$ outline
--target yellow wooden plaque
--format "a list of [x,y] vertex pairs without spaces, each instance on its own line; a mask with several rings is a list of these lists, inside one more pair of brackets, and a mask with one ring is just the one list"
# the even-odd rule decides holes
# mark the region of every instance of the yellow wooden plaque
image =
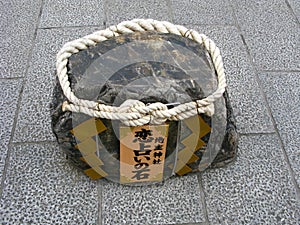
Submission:
[[164,164],[165,160],[169,125],[167,123],[162,125],[148,125],[133,127],[120,127],[120,183],[148,182],[154,181],[158,182],[163,180]]

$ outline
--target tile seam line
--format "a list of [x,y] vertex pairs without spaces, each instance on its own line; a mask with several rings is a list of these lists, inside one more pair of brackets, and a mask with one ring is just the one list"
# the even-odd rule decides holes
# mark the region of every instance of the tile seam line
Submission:
[[44,0],[41,0],[39,12],[38,17],[36,22],[33,36],[31,42],[31,46],[30,51],[27,58],[26,63],[25,77],[23,79],[19,93],[17,104],[17,107],[15,112],[13,125],[11,131],[11,133],[8,145],[8,149],[7,154],[5,158],[5,162],[2,177],[0,189],[0,199],[2,199],[3,189],[4,191],[5,185],[5,181],[7,177],[7,172],[9,165],[11,151],[13,147],[13,140],[16,128],[18,117],[20,110],[20,109],[24,88],[26,84],[26,80],[28,73],[30,65],[30,61],[31,61],[36,40],[38,28],[38,26],[40,22],[44,4]]
[[204,212],[204,216],[205,220],[204,222],[209,222],[208,212],[206,200],[205,195],[204,188],[202,180],[202,173],[200,173],[197,177],[198,182],[199,186],[200,196],[202,199],[201,203],[202,203],[203,208]]
[[1,81],[14,80],[18,80],[26,78],[24,77],[1,77],[0,80]]
[[103,25],[104,24],[100,24],[96,25],[81,25],[75,26],[77,25],[71,26],[56,26],[42,27],[38,27],[38,30],[44,30],[59,29],[69,29],[84,28],[97,28],[97,27],[101,28]]
[[239,132],[237,133],[241,136],[253,136],[266,135],[267,137],[267,135],[271,136],[272,135],[276,135],[276,132],[274,131],[272,132],[267,132],[263,133],[265,132],[251,133],[245,133]]
[[300,21],[299,21],[297,16],[296,15],[296,14],[291,6],[289,2],[289,0],[285,0],[285,2],[290,12],[293,16],[297,22],[299,26],[300,22]]
[[258,72],[265,73],[299,73],[300,71],[300,70],[268,70],[260,69],[262,70],[258,70]]
[[233,23],[224,24],[220,23],[179,23],[175,22],[173,23],[177,25],[188,26],[205,26],[220,27],[224,28],[225,27],[233,27],[237,26]]
[[97,198],[98,202],[98,212],[97,219],[96,221],[97,225],[101,225],[103,224],[102,221],[103,216],[102,213],[102,191],[101,187],[100,182],[97,182],[97,186],[96,184],[98,199]]
[[169,224],[163,224],[166,225],[209,225],[209,223],[207,222],[199,222],[197,223],[181,223],[179,224],[175,223],[177,224],[173,224],[167,223]]
[[[198,26],[202,27],[200,26],[214,27],[221,28],[232,27],[236,27],[235,24],[217,24],[211,23],[213,24],[205,23],[196,23],[198,24],[190,23],[181,23],[173,22],[172,20],[168,21],[172,23],[175,25],[179,25],[184,26],[188,28],[190,27],[188,26]],[[106,28],[112,25],[116,25],[118,23],[107,23],[106,26],[107,24]],[[162,19],[161,21],[163,21]],[[122,22],[121,20],[120,22]]]
[[27,144],[33,145],[36,144],[57,144],[57,141],[53,140],[54,141],[48,140],[44,140],[46,141],[32,141],[16,142],[12,142],[11,145],[15,145],[15,146]]
[[108,28],[109,27],[108,14],[108,0],[104,0],[103,3],[104,17],[104,19],[103,24],[105,28]]
[[238,19],[235,11],[235,7],[233,5],[232,0],[230,0],[231,6],[233,10],[234,18],[239,32],[245,47],[250,63],[253,68],[255,76],[255,79],[258,85],[262,99],[265,101],[265,106],[267,111],[269,115],[276,135],[279,141],[279,144],[281,148],[281,151],[283,155],[287,168],[291,177],[291,180],[296,192],[296,198],[299,199],[300,197],[300,190],[294,175],[295,173],[292,168],[286,151],[280,133],[278,129],[268,101],[265,92],[263,91],[263,87],[260,79],[258,74],[260,71],[256,66],[254,63],[250,50],[243,36],[243,33],[240,26],[238,22]]
[[175,18],[174,17],[173,5],[172,0],[165,0],[166,6],[167,4],[168,14],[170,18],[170,22],[174,23]]

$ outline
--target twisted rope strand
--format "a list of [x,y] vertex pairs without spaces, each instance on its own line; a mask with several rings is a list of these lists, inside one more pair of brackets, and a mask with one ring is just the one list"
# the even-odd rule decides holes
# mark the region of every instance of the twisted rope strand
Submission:
[[[115,26],[112,26],[104,30],[99,31],[73,41],[66,43],[62,48],[57,55],[57,60],[56,65],[58,78],[64,94],[69,101],[64,102],[62,107],[63,111],[81,112],[90,116],[115,120],[119,120],[124,124],[128,126],[140,126],[148,123],[155,124],[160,124],[167,120],[183,120],[195,115],[202,113],[212,116],[214,113],[214,102],[224,94],[226,83],[223,61],[219,49],[212,40],[203,34],[199,34],[197,31],[190,29],[164,21],[158,21],[150,19],[135,19],[131,21],[125,21]],[[71,89],[67,73],[67,65],[69,57],[74,54],[98,43],[119,35],[137,32],[145,32],[148,31],[156,31],[162,33],[170,33],[186,37],[199,43],[201,45],[202,43],[210,55],[217,74],[218,84],[217,90],[206,98],[192,102],[181,104],[169,110],[167,106],[159,102],[147,105],[137,100],[126,100],[120,107],[110,106],[96,102],[77,98]]]

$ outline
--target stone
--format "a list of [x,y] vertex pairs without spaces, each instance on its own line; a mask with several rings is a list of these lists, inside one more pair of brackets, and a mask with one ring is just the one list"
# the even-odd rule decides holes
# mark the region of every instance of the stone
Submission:
[[[107,105],[120,106],[126,99],[135,99],[147,103],[161,102],[172,108],[178,104],[204,98],[213,92],[217,87],[216,75],[210,58],[205,48],[194,41],[177,35],[150,32],[123,35],[101,42],[94,46],[72,55],[69,59],[67,67],[72,90],[78,98],[96,101]],[[175,174],[181,176],[188,173],[202,171],[209,167],[219,167],[227,164],[235,159],[237,144],[237,135],[234,118],[227,93],[226,91],[223,96],[215,102],[215,114],[211,117],[202,114],[182,121],[167,121],[168,127],[168,133],[165,157],[163,168],[163,180]],[[81,113],[63,112],[61,107],[63,102],[67,100],[63,94],[58,80],[53,92],[52,113],[52,129],[57,138],[59,144],[73,163],[93,179],[104,177],[115,182],[120,182],[120,129],[122,125],[119,121],[103,119],[95,119]],[[137,182],[138,185],[143,183]]]

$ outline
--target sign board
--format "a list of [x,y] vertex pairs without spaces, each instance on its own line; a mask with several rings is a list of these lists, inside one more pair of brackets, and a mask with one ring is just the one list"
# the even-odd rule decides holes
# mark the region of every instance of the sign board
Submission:
[[162,125],[148,125],[133,127],[120,127],[120,183],[144,182],[147,181],[162,181],[163,177],[164,164],[166,153],[167,140],[168,132],[168,127],[167,123]]

